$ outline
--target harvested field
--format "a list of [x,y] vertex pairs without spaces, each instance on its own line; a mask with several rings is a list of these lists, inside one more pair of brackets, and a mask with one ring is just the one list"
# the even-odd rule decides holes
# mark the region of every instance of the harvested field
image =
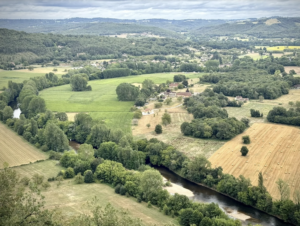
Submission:
[[9,128],[4,125],[5,124],[0,123],[0,169],[3,168],[3,163],[5,162],[9,164],[9,166],[16,166],[24,164],[27,164],[31,162],[35,162],[39,160],[47,159],[48,155],[37,149],[29,143],[19,136]]
[[[258,177],[258,173],[262,172],[264,179],[264,184],[272,196],[276,199],[280,198],[276,182],[280,178],[287,182],[290,186],[291,192],[291,198],[293,198],[294,191],[300,187],[300,177],[298,172],[300,171],[300,132],[299,128],[288,126],[272,124],[256,123],[243,133],[230,140],[209,158],[213,167],[220,166],[222,167],[224,172],[234,175],[236,177],[242,175],[250,179],[253,185],[257,185]],[[246,157],[241,156],[240,150],[243,145],[241,137],[245,135],[249,135],[252,143],[247,145],[249,152]]]
[[68,121],[70,121],[74,122],[75,120],[75,116],[79,113],[77,112],[68,112],[70,113],[66,113],[68,117]]
[[292,66],[285,66],[284,68],[287,73],[289,73],[290,70],[296,70],[294,71],[298,74],[293,76],[299,77],[300,75],[300,67]]

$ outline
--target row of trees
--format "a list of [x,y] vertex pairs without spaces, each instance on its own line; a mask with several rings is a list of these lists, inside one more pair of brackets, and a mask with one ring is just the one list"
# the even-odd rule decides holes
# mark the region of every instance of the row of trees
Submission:
[[267,120],[270,122],[285,124],[290,125],[300,126],[300,112],[298,111],[296,111],[292,108],[288,110],[283,107],[275,107],[268,113],[267,118]]

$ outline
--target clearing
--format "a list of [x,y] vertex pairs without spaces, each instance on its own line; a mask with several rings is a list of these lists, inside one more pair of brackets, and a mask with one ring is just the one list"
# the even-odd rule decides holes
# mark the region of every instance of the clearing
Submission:
[[32,145],[26,141],[20,136],[18,135],[4,124],[0,123],[0,169],[3,168],[3,164],[4,162],[8,163],[10,167],[12,166],[16,166],[29,163],[38,161],[39,160],[43,160],[48,158],[47,154],[39,150]]
[[[80,92],[72,92],[70,85],[65,85],[46,89],[40,92],[40,96],[45,99],[47,108],[52,111],[63,112],[68,112],[72,113],[77,112],[87,112],[94,118],[104,121],[110,128],[119,128],[128,133],[132,133],[130,126],[133,113],[129,111],[131,106],[135,103],[130,101],[126,102],[118,101],[115,89],[119,84],[124,82],[129,83],[141,83],[146,79],[151,79],[157,84],[165,82],[168,80],[173,80],[173,76],[176,74],[185,74],[183,73],[158,73],[156,74],[147,74],[136,76],[132,76],[108,79],[88,81],[92,87],[92,91]],[[185,73],[190,78],[199,81],[197,78],[204,74],[198,73]]]
[[[193,119],[193,115],[187,113],[186,109],[181,106],[181,102],[177,101],[177,98],[173,98],[172,105],[168,106],[164,104],[162,108],[155,110],[155,117],[154,114],[142,116],[142,117],[138,122],[138,126],[132,126],[132,132],[134,136],[138,139],[147,138],[147,139],[156,138],[164,142],[173,146],[178,150],[186,154],[189,158],[193,158],[198,155],[201,154],[205,155],[208,158],[226,142],[217,140],[209,139],[201,139],[190,137],[184,136],[181,132],[180,127],[182,123],[186,121],[189,122]],[[168,125],[163,127],[163,133],[158,135],[154,131],[154,129],[157,124],[161,124],[161,120],[162,116],[165,112],[165,109],[170,114],[172,123]],[[153,109],[154,107],[154,103],[150,103],[146,108]],[[150,128],[147,127],[148,122],[150,124]]]
[[259,53],[248,53],[248,54],[240,56],[240,58],[245,57],[243,56],[248,56],[252,58],[253,60],[257,60],[266,58],[269,56],[267,55],[260,56]]
[[294,66],[286,66],[284,67],[285,71],[285,72],[289,73],[290,70],[295,70],[295,71],[297,74],[293,76],[298,77],[300,76],[300,67]]
[[265,21],[265,24],[269,26],[275,24],[281,23],[278,19],[274,18],[276,19],[267,19],[269,20]]
[[[88,207],[86,206],[87,202],[91,202],[94,197],[98,198],[100,206],[104,207],[110,202],[115,209],[120,209],[128,211],[130,216],[141,219],[147,225],[178,224],[177,220],[165,215],[159,211],[157,207],[148,208],[146,202],[138,203],[135,198],[132,197],[128,198],[115,193],[113,188],[108,185],[96,183],[88,184],[75,184],[73,179],[63,180],[60,186],[57,186],[57,182],[50,182],[51,187],[46,190],[42,190],[42,195],[45,196],[45,207],[48,209],[58,209],[65,216],[74,216],[80,213],[86,213]],[[46,161],[18,167],[14,169],[23,176],[26,176],[30,178],[36,173],[43,175],[46,181],[48,177],[56,176],[59,171],[64,168],[59,166],[57,161],[51,160]]]
[[[292,199],[296,189],[299,189],[300,185],[300,177],[298,172],[300,171],[300,132],[299,128],[281,125],[260,123],[254,123],[248,130],[229,141],[210,157],[209,160],[212,164],[213,167],[221,166],[223,168],[223,172],[231,174],[236,177],[242,175],[250,179],[253,185],[257,185],[258,177],[258,173],[262,172],[264,179],[264,184],[274,199],[279,199],[280,197],[277,187],[276,181],[280,178],[287,182],[290,186]],[[246,157],[241,156],[240,150],[243,145],[241,137],[249,134],[252,143],[247,145],[249,152]]]

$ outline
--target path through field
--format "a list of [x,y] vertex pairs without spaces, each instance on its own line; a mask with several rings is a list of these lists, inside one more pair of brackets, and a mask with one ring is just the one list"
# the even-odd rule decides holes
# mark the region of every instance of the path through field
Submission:
[[[300,169],[300,132],[299,128],[281,125],[260,123],[254,123],[248,130],[229,141],[209,158],[213,167],[220,166],[223,168],[223,172],[231,174],[236,177],[242,175],[250,179],[253,185],[257,185],[258,177],[258,173],[262,172],[264,179],[264,184],[274,199],[280,199],[276,181],[280,178],[287,182],[289,184],[291,191],[291,198],[293,198],[293,194],[295,190],[300,188],[300,177],[299,173]],[[250,151],[246,157],[241,156],[240,150],[243,145],[241,137],[249,134],[252,143],[246,145]]]

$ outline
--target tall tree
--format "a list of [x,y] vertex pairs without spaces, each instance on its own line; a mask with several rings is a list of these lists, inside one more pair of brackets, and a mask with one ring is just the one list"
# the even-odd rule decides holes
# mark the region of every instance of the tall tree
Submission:
[[66,136],[62,130],[56,125],[53,123],[48,123],[45,129],[44,134],[45,138],[45,142],[49,150],[57,151],[58,152],[62,152],[69,149],[68,140]]

